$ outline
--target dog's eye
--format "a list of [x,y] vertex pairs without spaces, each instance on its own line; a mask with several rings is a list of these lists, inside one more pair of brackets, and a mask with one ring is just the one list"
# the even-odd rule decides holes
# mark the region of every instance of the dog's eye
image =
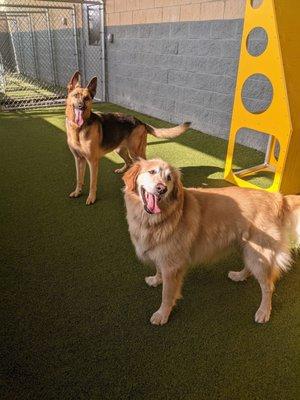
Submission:
[[167,181],[171,181],[171,175],[167,175],[166,179],[167,177]]
[[83,100],[86,101],[90,100],[89,99],[89,96],[85,96]]
[[156,173],[156,171],[154,170],[150,170],[148,171],[150,175],[151,174],[152,175]]
[[76,98],[78,98],[78,94],[76,92],[73,96]]

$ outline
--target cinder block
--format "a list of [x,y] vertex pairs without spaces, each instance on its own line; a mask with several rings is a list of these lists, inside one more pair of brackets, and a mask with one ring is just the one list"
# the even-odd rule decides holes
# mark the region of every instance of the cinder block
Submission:
[[186,57],[184,56],[180,56],[176,54],[154,54],[151,61],[150,61],[149,65],[158,66],[159,66],[164,69],[168,69],[181,70],[186,70]]
[[192,121],[197,120],[201,120],[203,123],[207,124],[211,124],[212,120],[212,111],[200,106],[191,104],[183,103],[176,103],[175,109],[175,113],[180,113],[185,116]]
[[106,0],[105,3],[105,11],[106,13],[110,13],[115,11],[115,0]]
[[147,22],[146,19],[146,15],[144,11],[145,10],[133,10],[133,24],[143,24]]
[[211,58],[207,58],[206,61],[205,68],[206,66],[205,72],[212,74],[221,75],[225,75],[233,77],[235,77],[237,72],[238,60],[233,58],[217,58],[213,57]]
[[138,31],[137,36],[143,38],[150,38],[151,35],[152,37],[152,33],[154,29],[154,25],[139,25],[138,27]]
[[245,8],[246,1],[244,0],[225,0],[224,17],[224,19],[233,19],[244,18]]
[[187,56],[186,55],[185,61],[186,69],[187,71],[205,73],[203,72],[207,72],[208,68],[207,69],[208,58],[206,57],[197,57],[191,56],[193,57]]
[[151,9],[143,10],[146,16],[146,23],[158,23],[162,22],[162,8],[153,8]]
[[214,20],[223,19],[224,17],[224,2],[223,0],[221,1],[213,1],[202,3],[201,2],[200,19],[205,21],[208,20]]
[[231,114],[233,105],[233,93],[230,95],[225,95],[218,93],[213,93],[211,96],[211,101],[210,108],[224,112],[226,112]]
[[216,81],[215,76],[213,75],[202,74],[196,73],[192,73],[190,74],[190,78],[188,81],[188,86],[198,89],[202,90],[215,91]]
[[180,21],[192,21],[199,20],[200,18],[200,4],[189,4],[185,5],[182,5],[180,9]]
[[178,49],[178,54],[194,55],[206,57],[217,57],[221,56],[222,52],[222,48],[220,43],[214,40],[201,40],[185,39],[187,40],[181,39],[183,40],[179,40]]
[[126,9],[129,10],[136,10],[140,9],[139,2],[139,0],[124,0],[124,4],[126,2]]
[[180,17],[180,6],[173,6],[171,7],[163,7],[163,22],[175,22],[179,21]]
[[193,22],[189,22],[189,32],[188,34],[189,38],[202,39],[206,39],[210,38],[210,35],[212,23],[211,21],[197,21]]
[[144,9],[153,8],[155,7],[155,0],[140,0],[139,7],[140,9]]
[[188,86],[189,81],[190,77],[190,74],[184,71],[170,70],[168,72],[168,78],[167,80],[169,84],[172,84],[178,86]]
[[111,26],[115,25],[119,25],[120,23],[120,14],[119,12],[115,12],[113,13],[107,14],[107,25]]
[[123,25],[131,25],[133,20],[132,11],[129,11],[125,12],[121,12],[120,15],[120,24]]
[[151,34],[152,37],[162,38],[168,38],[170,34],[170,25],[171,27],[172,23],[163,23],[161,24],[154,24],[153,27]]
[[211,26],[210,37],[214,39],[236,39],[236,35],[239,22],[238,20],[231,20],[229,21],[224,20],[220,21],[213,21],[211,22]]
[[231,119],[231,115],[232,114],[219,111],[213,111],[212,114],[212,124],[219,127],[224,128],[224,137],[228,135],[230,127]]
[[193,105],[204,107],[207,103],[207,99],[211,94],[211,93],[207,91],[203,91],[189,88],[186,88],[184,92],[183,102],[189,104],[195,104]]
[[180,0],[155,0],[155,7],[173,6],[175,5],[180,4]]
[[222,52],[221,56],[225,57],[236,58],[234,59],[239,59],[240,49],[241,41],[239,40],[233,40],[227,39],[229,40],[224,40],[219,42],[222,43],[221,49],[222,47]]
[[160,84],[157,88],[157,94],[158,94],[163,97],[176,100],[177,101],[183,97],[183,91],[184,89],[182,87],[168,84]]
[[210,79],[214,82],[213,87],[213,91],[218,93],[229,94],[233,94],[236,82],[234,78],[226,76],[211,75]]
[[122,0],[114,0],[115,2],[115,12],[127,11],[126,10],[126,1]]
[[149,50],[156,53],[163,54],[177,54],[178,52],[178,42],[173,40],[168,40],[162,39],[156,40],[158,39],[152,39],[149,43]]
[[189,22],[178,22],[176,23],[172,23],[170,27],[170,37],[175,38],[186,38],[188,37],[190,24]]

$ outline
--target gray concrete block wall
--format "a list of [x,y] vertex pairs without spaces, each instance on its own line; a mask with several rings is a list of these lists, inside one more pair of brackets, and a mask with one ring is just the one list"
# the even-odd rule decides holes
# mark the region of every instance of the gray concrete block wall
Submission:
[[[107,43],[107,81],[108,101],[175,123],[190,120],[194,128],[227,140],[229,132],[240,49],[243,20],[222,20],[213,21],[184,22],[107,27],[107,33],[114,33],[114,43]],[[248,82],[243,93],[244,103],[257,111],[264,107],[270,100],[272,94],[260,76],[255,76]],[[265,148],[265,138],[257,136],[252,142],[250,134],[238,140],[242,143],[260,149]],[[251,49],[255,52],[260,50],[264,38],[257,32],[250,40]]]

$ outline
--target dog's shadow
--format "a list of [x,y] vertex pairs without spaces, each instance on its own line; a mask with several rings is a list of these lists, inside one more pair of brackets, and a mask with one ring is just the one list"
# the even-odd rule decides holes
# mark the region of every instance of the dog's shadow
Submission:
[[[222,168],[213,166],[191,166],[187,167],[181,167],[182,179],[183,183],[185,187],[218,187],[230,186],[230,184],[223,179],[223,174],[224,170]],[[217,175],[214,178],[213,175]]]

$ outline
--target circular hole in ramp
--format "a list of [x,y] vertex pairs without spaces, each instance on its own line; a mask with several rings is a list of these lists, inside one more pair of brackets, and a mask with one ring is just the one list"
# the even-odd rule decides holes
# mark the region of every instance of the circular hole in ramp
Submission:
[[250,0],[250,2],[253,9],[254,7],[254,9],[258,8],[262,5],[263,1],[264,0]]
[[270,106],[272,102],[273,98],[273,87],[271,82],[265,75],[256,73],[247,78],[243,85],[242,92],[242,101],[245,108],[251,113],[255,114],[259,114],[265,112]]
[[248,35],[247,38],[246,44],[248,53],[251,55],[256,57],[261,55],[265,51],[268,44],[268,37],[267,33],[264,28],[260,27],[256,27],[251,30]]

